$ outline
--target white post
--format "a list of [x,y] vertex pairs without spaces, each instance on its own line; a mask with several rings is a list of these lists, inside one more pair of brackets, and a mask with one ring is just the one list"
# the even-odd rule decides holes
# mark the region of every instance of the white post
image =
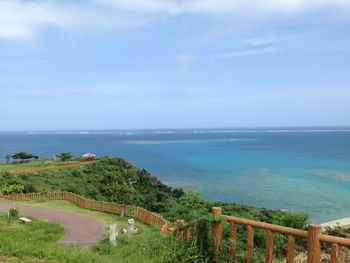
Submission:
[[118,235],[118,232],[117,223],[113,223],[115,224],[110,224],[109,228],[110,232],[110,242],[112,246],[116,246],[116,239]]

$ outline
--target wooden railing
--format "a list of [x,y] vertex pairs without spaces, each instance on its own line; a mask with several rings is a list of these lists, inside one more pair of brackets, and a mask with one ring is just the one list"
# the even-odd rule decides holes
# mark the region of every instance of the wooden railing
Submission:
[[[233,260],[237,258],[236,248],[237,234],[237,225],[244,225],[247,229],[246,262],[250,263],[253,254],[254,244],[254,229],[261,229],[266,231],[266,240],[265,263],[272,263],[273,258],[274,238],[275,233],[286,235],[288,237],[287,246],[286,263],[294,263],[296,245],[295,244],[296,238],[302,238],[307,240],[307,263],[320,263],[321,259],[321,242],[331,244],[330,263],[339,263],[339,252],[341,246],[350,247],[350,239],[321,234],[321,226],[312,224],[308,225],[308,231],[261,222],[233,216],[223,215],[220,207],[212,207],[212,213],[217,216],[222,217],[230,224],[230,238],[232,241],[229,253]],[[170,222],[164,219],[161,215],[149,211],[140,207],[125,205],[109,202],[99,201],[86,199],[76,194],[69,192],[51,192],[49,193],[13,194],[7,195],[0,193],[0,198],[13,199],[20,201],[40,200],[44,199],[55,200],[67,200],[84,208],[88,209],[116,214],[120,214],[123,206],[124,207],[125,215],[134,217],[147,224],[160,226],[163,231],[175,232],[178,238],[193,239],[190,229],[195,227],[199,219],[187,224],[182,220],[178,220],[176,228],[172,228]],[[222,221],[213,222],[212,234],[215,241],[215,248],[219,250],[222,242]]]
[[[224,218],[230,225],[230,233],[231,245],[229,253],[234,261],[237,257],[236,249],[237,233],[237,225],[245,225],[247,230],[246,253],[246,262],[250,263],[252,258],[254,246],[254,229],[261,229],[266,231],[265,263],[272,263],[273,258],[274,240],[274,234],[277,233],[285,235],[288,237],[287,245],[286,262],[290,263],[294,262],[296,245],[295,244],[296,238],[302,238],[307,240],[307,263],[320,263],[321,259],[321,242],[331,244],[330,263],[339,263],[339,252],[341,246],[350,247],[350,239],[321,234],[321,226],[312,224],[308,225],[308,230],[306,231],[262,222],[233,216],[222,215],[222,211],[220,207],[213,207],[212,212],[213,214]],[[177,237],[189,239],[193,237],[192,236],[190,229],[195,227],[197,220],[187,224],[180,220],[179,219],[176,231]],[[222,242],[222,221],[213,222],[212,236],[213,235],[215,242],[215,247],[218,251]]]
[[117,214],[121,214],[122,209],[124,206],[124,211],[126,216],[134,217],[145,223],[152,225],[156,225],[160,226],[162,230],[166,230],[170,227],[170,223],[157,213],[151,212],[143,208],[134,206],[117,204],[117,203],[92,200],[90,200],[82,197],[76,194],[69,192],[52,192],[48,193],[39,193],[17,194],[10,194],[8,195],[0,193],[0,198],[13,199],[19,201],[44,200],[42,199],[57,200],[66,200],[71,202],[79,206],[87,209],[110,213]]

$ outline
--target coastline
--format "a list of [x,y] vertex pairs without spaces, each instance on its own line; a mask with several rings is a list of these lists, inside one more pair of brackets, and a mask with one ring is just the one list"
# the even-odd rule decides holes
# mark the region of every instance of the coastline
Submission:
[[334,227],[338,226],[343,227],[350,226],[350,217],[345,217],[347,218],[336,219],[338,220],[329,221],[321,224],[319,225],[323,228],[330,227]]

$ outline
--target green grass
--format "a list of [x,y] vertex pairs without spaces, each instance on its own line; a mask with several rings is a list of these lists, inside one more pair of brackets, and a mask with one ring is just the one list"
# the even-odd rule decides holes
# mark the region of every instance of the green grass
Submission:
[[1,252],[0,255],[0,262],[5,263],[59,263],[59,261],[55,260],[49,260],[41,259],[30,257],[25,257],[19,258],[2,255],[1,256]]
[[[141,230],[139,234],[130,236],[119,234],[118,242],[118,246],[114,248],[110,246],[108,240],[104,240],[91,248],[83,250],[75,246],[60,245],[56,241],[64,234],[64,229],[59,225],[41,221],[34,219],[31,224],[21,224],[16,221],[8,221],[5,214],[0,214],[0,255],[3,254],[8,262],[13,262],[17,259],[22,262],[39,259],[48,260],[52,260],[58,262],[124,262],[161,262],[158,257],[161,255],[154,254],[155,248],[149,246],[150,242],[161,245],[159,229],[154,227],[149,226],[136,221],[136,224]],[[81,208],[67,201],[58,200],[52,201],[18,202],[25,204],[44,207],[49,207],[77,212],[98,218],[106,224],[117,222],[119,226],[125,226],[128,218],[121,218],[115,215],[96,211],[92,211]]]
[[21,173],[32,173],[44,171],[54,169],[60,169],[72,167],[83,166],[88,164],[92,162],[87,162],[78,160],[70,161],[64,161],[66,162],[44,159],[40,159],[42,160],[34,160],[29,162],[23,163],[0,163],[0,172]]

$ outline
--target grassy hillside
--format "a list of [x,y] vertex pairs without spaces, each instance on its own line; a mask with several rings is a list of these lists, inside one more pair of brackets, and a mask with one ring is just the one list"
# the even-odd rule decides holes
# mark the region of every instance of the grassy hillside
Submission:
[[70,191],[92,199],[139,205],[155,212],[162,212],[166,210],[166,206],[175,202],[175,199],[183,195],[183,191],[174,189],[163,184],[156,178],[146,171],[137,168],[123,159],[117,158],[106,158],[92,162],[77,162],[33,161],[29,163],[19,164],[4,164],[0,165],[0,185],[20,184],[24,186],[24,192]]
[[3,172],[11,172],[12,174],[35,173],[39,173],[45,171],[57,169],[73,168],[78,167],[82,167],[92,163],[90,162],[85,162],[77,160],[75,161],[66,161],[64,162],[51,160],[49,159],[44,159],[40,160],[23,163],[0,163],[0,173]]
[[93,162],[75,161],[64,162],[54,161],[34,161],[29,163],[19,164],[0,164],[0,185],[19,184],[24,186],[24,192],[70,191],[86,197],[98,200],[111,201],[141,206],[153,211],[162,213],[171,220],[182,219],[189,221],[199,216],[207,214],[212,206],[222,206],[225,214],[230,214],[272,223],[287,225],[292,227],[303,228],[307,218],[306,215],[296,216],[289,213],[267,209],[250,207],[245,205],[223,202],[216,202],[203,199],[199,193],[193,192],[184,193],[181,189],[174,189],[164,184],[145,170],[137,168],[130,163],[120,158],[104,158]]
[[[145,170],[137,168],[130,163],[120,158],[103,158],[92,162],[63,162],[49,161],[45,162],[35,161],[23,164],[2,164],[0,170],[0,185],[4,187],[11,185],[22,185],[25,192],[70,191],[88,198],[141,206],[153,211],[158,212],[171,221],[182,219],[188,222],[202,216],[207,216],[212,206],[221,206],[225,215],[233,215],[296,228],[305,229],[308,217],[306,214],[295,214],[263,208],[256,208],[240,204],[223,202],[217,202],[203,199],[199,192],[185,192],[180,189],[174,189],[164,184]],[[265,248],[265,232],[258,229],[255,233],[254,243],[258,255],[262,255]],[[285,253],[286,247],[286,236],[276,235],[275,246],[276,257]],[[238,235],[237,248],[244,254],[246,238],[246,231],[245,227],[238,227]],[[181,248],[189,255],[195,253],[196,247],[188,244]],[[152,242],[159,245],[152,250],[163,250],[164,243],[156,238]],[[224,230],[224,239],[228,242],[229,226],[226,222],[223,226]],[[298,247],[303,248],[306,244],[298,243]],[[176,242],[171,242],[174,246],[183,245]],[[199,257],[198,263],[204,258]]]

